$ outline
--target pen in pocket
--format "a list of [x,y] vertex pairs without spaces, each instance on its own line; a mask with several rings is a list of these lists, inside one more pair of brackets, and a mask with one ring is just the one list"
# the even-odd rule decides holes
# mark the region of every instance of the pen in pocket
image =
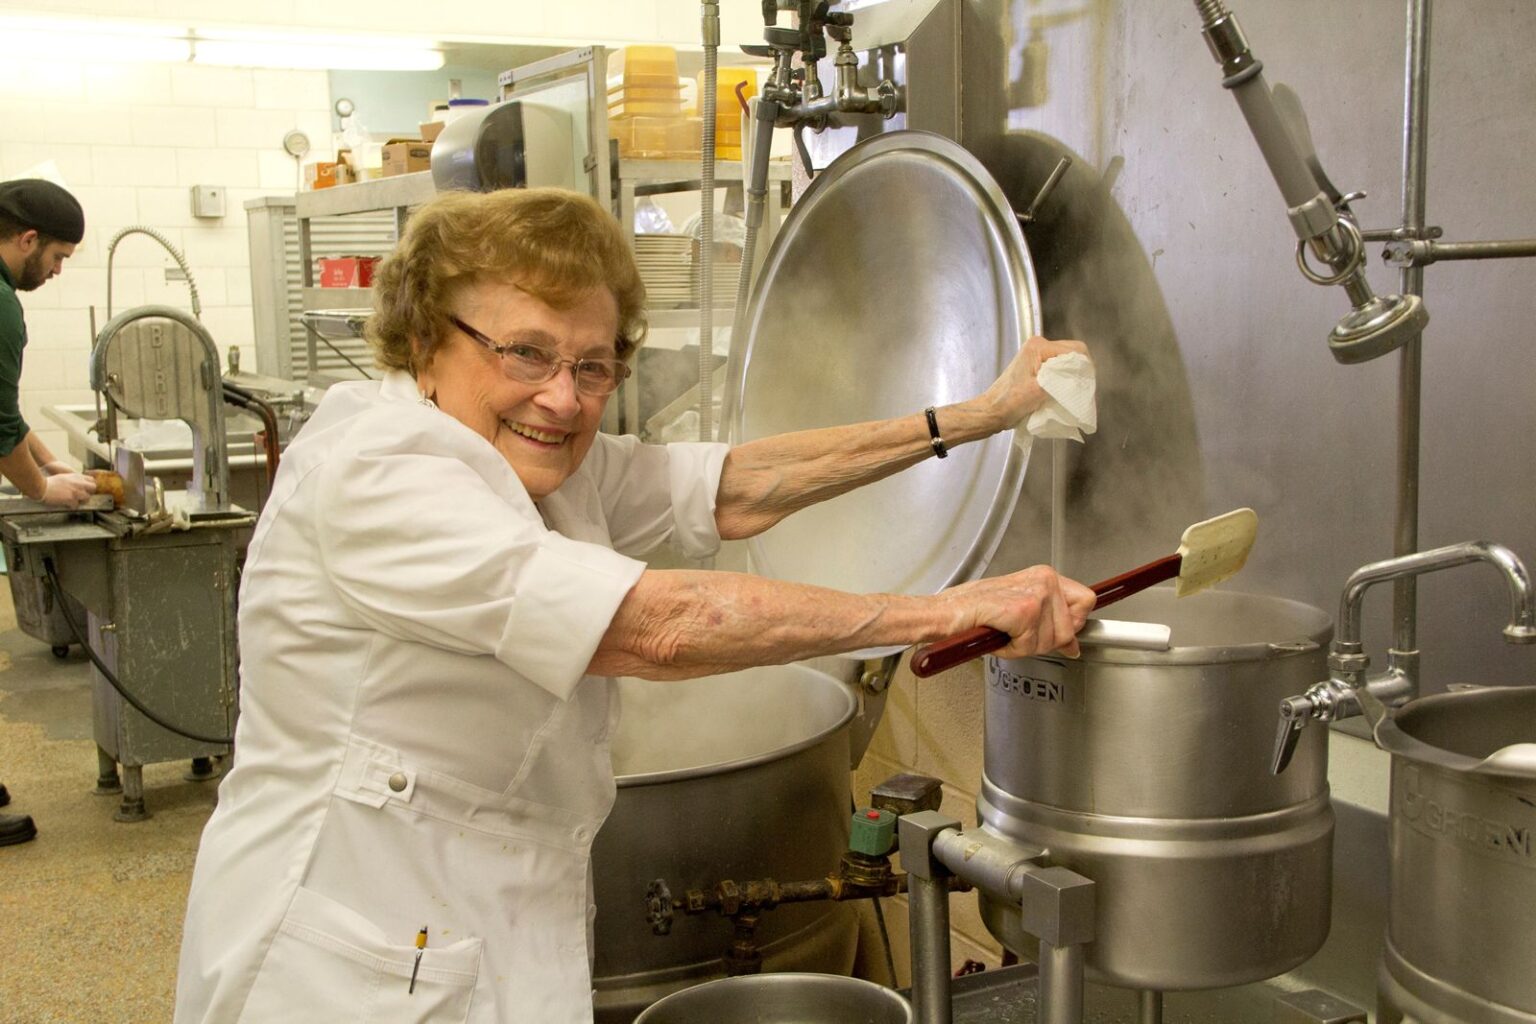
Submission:
[[417,934],[415,943],[417,951],[408,989],[408,994],[413,994],[420,965],[424,950],[427,944],[428,930],[427,926],[423,926]]

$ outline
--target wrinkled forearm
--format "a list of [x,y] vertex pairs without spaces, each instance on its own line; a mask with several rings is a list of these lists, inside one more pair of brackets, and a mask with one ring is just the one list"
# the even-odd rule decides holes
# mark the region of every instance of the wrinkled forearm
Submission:
[[[722,539],[738,539],[758,535],[795,511],[888,476],[933,456],[926,418],[921,412],[908,417],[789,433],[744,443],[731,449],[724,464],[716,502],[716,522]],[[941,434],[948,448],[988,436],[1008,425],[983,397],[935,410]]]
[[964,621],[942,595],[933,597],[889,595],[857,595],[737,573],[653,569],[645,573],[620,606],[588,669],[598,675],[626,675],[658,680],[691,678],[879,646],[907,645],[940,638],[963,628]]

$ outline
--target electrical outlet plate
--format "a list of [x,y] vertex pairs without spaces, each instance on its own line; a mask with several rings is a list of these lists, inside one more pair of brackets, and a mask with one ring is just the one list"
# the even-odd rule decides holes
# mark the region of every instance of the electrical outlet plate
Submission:
[[204,185],[194,185],[191,189],[192,216],[202,218],[222,218],[225,214],[225,190],[222,186]]

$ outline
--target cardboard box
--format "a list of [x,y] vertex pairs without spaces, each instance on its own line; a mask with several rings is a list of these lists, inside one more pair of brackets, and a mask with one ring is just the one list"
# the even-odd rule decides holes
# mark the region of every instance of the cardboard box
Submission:
[[429,144],[434,143],[445,127],[445,122],[441,121],[420,122],[419,127],[422,140]]
[[383,177],[429,170],[430,166],[431,144],[420,139],[392,139],[383,146]]
[[362,288],[371,287],[375,270],[382,257],[370,256],[345,256],[328,258],[324,257],[318,259],[318,286],[324,288]]
[[304,181],[306,189],[315,190],[332,187],[338,184],[338,169],[345,166],[335,161],[322,161],[305,164],[304,169]]

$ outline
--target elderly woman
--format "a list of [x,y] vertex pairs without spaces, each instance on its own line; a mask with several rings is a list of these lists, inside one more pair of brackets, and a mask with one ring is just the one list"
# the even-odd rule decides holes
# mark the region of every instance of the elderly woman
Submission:
[[[394,1021],[569,1022],[591,1019],[589,850],[616,794],[609,753],[611,675],[679,679],[877,646],[921,643],[985,623],[1015,637],[1006,655],[1075,648],[1074,636],[1094,602],[1090,591],[1043,568],[958,586],[934,596],[856,595],[725,572],[653,571],[635,558],[667,540],[695,558],[767,529],[795,511],[933,456],[924,415],[743,443],[654,446],[597,432],[603,412],[643,334],[643,287],[617,223],[589,198],[552,189],[445,195],[420,210],[376,282],[371,335],[385,378],[334,386],[288,452],[250,547],[241,593],[242,689],[236,760],[199,848],[181,953],[177,1021]],[[1013,426],[1043,400],[1034,376],[1041,361],[1081,345],[1034,340],[985,395],[936,411],[946,440],[960,444]]]

